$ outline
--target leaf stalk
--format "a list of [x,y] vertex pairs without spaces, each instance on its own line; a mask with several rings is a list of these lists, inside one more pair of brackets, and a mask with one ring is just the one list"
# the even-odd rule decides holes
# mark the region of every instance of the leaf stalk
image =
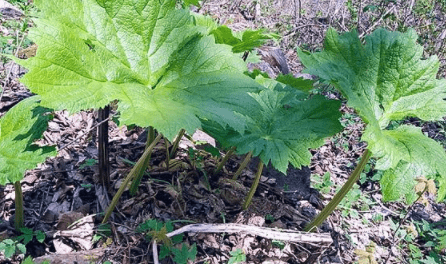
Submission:
[[178,134],[174,142],[173,141],[173,145],[170,153],[170,158],[174,158],[174,156],[179,146],[179,143],[182,138],[184,135],[186,131],[184,130],[186,129],[181,129]]
[[166,137],[163,136],[163,140],[165,145],[166,155],[166,166],[167,170],[169,170],[170,160],[169,146],[169,142]]
[[218,174],[222,169],[223,167],[229,159],[233,154],[236,149],[236,148],[234,145],[226,154],[224,157],[219,163],[214,173],[214,174]]
[[106,213],[102,222],[104,224],[107,222],[118,202],[130,181],[137,175],[146,169],[150,161],[150,157],[153,149],[156,145],[162,138],[162,134],[159,134],[151,144],[145,150],[143,154],[127,176],[114,196],[110,205]]
[[244,170],[251,160],[252,156],[252,151],[248,152],[243,161],[240,165],[238,169],[234,175],[232,179],[235,180],[237,180],[238,176],[240,176],[243,170]]
[[155,130],[153,126],[149,126],[148,131],[148,135],[146,143],[146,148],[154,141],[155,137]]
[[20,181],[16,181],[14,184],[15,196],[15,216],[14,221],[15,229],[18,231],[22,228],[24,227],[24,220],[23,201],[23,195]]
[[313,231],[317,227],[321,225],[336,208],[337,206],[342,200],[358,180],[362,171],[369,160],[371,158],[372,154],[367,148],[363,154],[360,162],[352,173],[347,181],[340,190],[334,197],[312,221],[305,227],[304,231]]
[[254,181],[248,194],[244,204],[242,208],[244,210],[246,210],[249,206],[257,188],[260,180],[264,165],[264,163],[260,160],[258,165],[256,175]]
[[98,155],[99,163],[98,161],[99,175],[100,179],[105,188],[108,190],[110,186],[110,171],[109,154],[108,141],[109,143],[108,136],[108,122],[101,122],[109,118],[110,106],[108,105],[101,109],[98,110],[98,122],[102,124],[97,127],[98,135]]
[[[137,192],[139,184],[140,184],[141,180],[144,175],[144,171],[146,170],[148,166],[148,164],[147,167],[140,170],[138,174],[136,175],[134,180],[133,180],[129,189],[129,192],[131,196],[135,196]],[[148,137],[146,143],[145,149],[147,149],[154,140],[155,138],[155,132],[153,127],[151,125],[148,130]],[[149,165],[150,156],[148,158],[147,165],[148,163]],[[152,139],[150,138],[153,137]]]

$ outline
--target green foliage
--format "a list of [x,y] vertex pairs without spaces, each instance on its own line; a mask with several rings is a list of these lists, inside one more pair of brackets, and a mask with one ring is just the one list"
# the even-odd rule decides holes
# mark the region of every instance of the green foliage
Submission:
[[239,248],[236,248],[238,249],[232,251],[229,253],[231,256],[228,261],[228,264],[232,264],[244,262],[246,261],[246,256],[243,250]]
[[93,237],[92,241],[95,243],[102,239],[102,238],[106,238],[110,237],[112,233],[110,224],[108,223],[104,224],[100,224],[97,228],[96,233]]
[[214,36],[217,44],[225,44],[231,46],[234,53],[239,53],[248,52],[248,55],[245,59],[246,62],[256,63],[260,62],[260,58],[254,50],[254,48],[259,47],[266,43],[268,40],[272,40],[277,41],[280,37],[279,35],[272,33],[266,33],[265,29],[253,30],[249,29],[242,31],[238,32],[234,32],[228,27],[224,25],[220,26],[209,16],[205,16],[198,14],[193,14],[195,22],[198,25],[207,28],[207,33]]
[[277,240],[272,240],[272,246],[275,247],[276,247],[282,250],[283,249],[285,248],[285,243],[283,241]]
[[32,41],[27,37],[28,28],[30,23],[30,18],[29,18],[32,14],[33,9],[30,7],[33,5],[26,5],[22,3],[16,2],[21,8],[24,11],[25,15],[23,19],[11,19],[2,21],[3,28],[7,30],[7,33],[3,32],[0,36],[0,56],[5,63],[7,59],[6,55],[5,57],[1,56],[2,54],[11,55],[21,51],[31,45]]
[[422,16],[428,16],[433,10],[435,6],[435,0],[419,0],[417,1],[416,2],[413,11],[416,14]]
[[12,257],[16,252],[18,250],[23,254],[27,253],[26,252],[26,248],[24,244],[18,242],[11,239],[6,239],[1,242],[0,243],[0,251],[4,253],[6,259],[8,259]]
[[318,95],[309,98],[307,93],[309,86],[307,80],[299,79],[291,80],[287,77],[282,78],[286,83],[280,82],[266,78],[259,74],[254,79],[266,88],[259,93],[250,95],[260,104],[258,108],[240,117],[246,120],[247,125],[246,132],[242,135],[232,129],[223,127],[213,122],[203,122],[204,130],[218,140],[224,147],[236,146],[238,154],[244,154],[252,151],[254,156],[259,156],[264,164],[270,163],[278,170],[285,173],[290,163],[297,168],[310,163],[311,155],[308,148],[316,148],[322,145],[325,137],[329,137],[340,131],[342,128],[338,120],[341,114],[338,110],[340,106],[340,101],[330,101]]
[[80,171],[81,170],[85,168],[85,167],[89,167],[94,165],[98,163],[99,162],[95,159],[87,159],[84,163],[79,166]]
[[265,220],[270,222],[274,222],[275,220],[274,216],[270,214],[266,214],[268,215],[265,215]]
[[312,187],[318,190],[322,193],[324,194],[329,193],[332,186],[333,186],[333,182],[331,181],[330,172],[326,172],[323,176],[321,176],[317,174],[311,176],[312,184],[313,182]]
[[28,0],[9,0],[8,2],[12,4],[24,4],[28,2]]
[[420,237],[427,242],[423,245],[426,247],[430,247],[432,248],[438,253],[445,249],[446,249],[446,230],[442,229],[434,228],[438,225],[445,225],[446,221],[441,222],[437,223],[429,223],[423,219],[421,223],[416,223],[417,229],[418,232]]
[[198,169],[202,169],[204,166],[204,160],[205,156],[203,155],[202,154],[200,150],[195,150],[194,148],[190,147],[188,149],[188,155],[193,167]]
[[26,170],[33,169],[38,164],[44,162],[47,157],[57,155],[54,147],[40,147],[34,145],[34,141],[40,138],[47,126],[48,120],[50,119],[49,110],[40,106],[38,96],[33,96],[22,101],[9,110],[0,120],[0,185],[21,180]]
[[[173,231],[173,222],[169,221],[164,223],[155,219],[150,219],[139,225],[136,231],[140,233],[144,233],[147,235],[147,239],[155,240],[162,243],[160,250],[159,259],[161,260],[169,256],[173,256],[173,261],[180,264],[182,263],[187,264],[188,259],[195,260],[197,252],[195,243],[192,247],[187,247],[185,243],[181,243],[183,240],[183,234],[175,236],[170,239],[166,237],[166,234]],[[176,247],[175,244],[179,244],[180,249]]]
[[373,11],[371,12],[376,11],[378,10],[378,6],[377,6],[373,4],[368,4],[370,5],[366,5],[363,9],[363,11],[364,13],[368,11]]
[[190,248],[184,244],[183,243],[181,249],[175,248],[177,247],[172,247],[172,249],[171,249],[174,256],[173,259],[174,263],[183,264],[187,264],[188,262],[188,260],[195,260],[197,252],[196,244],[194,243]]
[[347,98],[349,106],[355,109],[364,122],[368,124],[361,140],[368,141],[368,147],[377,159],[376,169],[385,170],[381,182],[384,201],[393,200],[403,197],[409,202],[413,201],[413,189],[416,177],[423,175],[437,176],[439,185],[438,200],[444,199],[446,195],[446,155],[441,145],[434,141],[424,136],[420,129],[412,126],[401,126],[393,130],[386,130],[391,120],[399,120],[409,117],[417,117],[425,121],[441,120],[446,114],[446,103],[443,99],[446,93],[446,80],[436,80],[436,75],[439,65],[438,59],[434,56],[427,59],[421,59],[423,50],[416,42],[417,36],[414,30],[409,30],[405,33],[390,32],[380,28],[365,38],[365,46],[361,43],[355,31],[349,32],[339,36],[335,30],[331,29],[327,32],[324,51],[311,54],[298,50],[302,62],[308,68],[307,72],[320,76],[324,80],[333,85]]
[[211,154],[214,157],[221,157],[221,155],[219,149],[209,145],[205,145],[203,149],[207,152]]
[[359,180],[360,184],[364,184],[365,182],[374,181],[380,181],[383,175],[383,171],[375,170],[373,170],[374,166],[374,161],[370,162],[365,166],[364,171],[360,174],[360,178]]
[[182,1],[185,6],[193,5],[198,6],[199,6],[199,0],[184,0]]
[[35,263],[32,258],[33,257],[29,256],[28,257],[24,259],[21,263],[22,264],[33,264]]
[[88,191],[92,188],[92,184],[88,184],[90,183],[86,184],[81,184],[81,187],[84,188]]
[[4,253],[6,259],[11,258],[18,250],[22,254],[26,254],[26,245],[35,237],[39,243],[43,243],[45,239],[45,233],[39,230],[33,231],[28,228],[21,228],[22,235],[19,236],[12,239],[5,239],[0,242],[0,251]]
[[40,17],[35,20],[37,27],[30,29],[30,36],[39,46],[36,57],[16,61],[30,70],[21,80],[32,92],[41,95],[43,105],[57,110],[66,109],[73,112],[85,109],[103,107],[112,101],[119,100],[120,124],[129,125],[133,124],[143,127],[152,126],[171,140],[182,127],[191,134],[201,125],[199,117],[213,120],[224,125],[228,125],[239,131],[243,131],[244,124],[233,111],[248,111],[255,107],[255,101],[246,93],[256,91],[261,87],[242,73],[246,66],[242,59],[233,54],[229,46],[215,44],[214,36],[207,36],[207,27],[195,25],[195,20],[188,10],[174,8],[177,2],[173,0],[100,1],[76,1],[36,0],[35,4],[41,11]]
[[17,241],[22,241],[22,243],[26,245],[27,244],[35,237],[39,243],[43,243],[43,242],[45,239],[45,233],[39,230],[35,231],[32,230],[28,228],[24,227],[25,228],[21,228],[20,230],[22,233],[23,234],[17,237]]
[[[440,241],[446,237],[445,230],[440,230],[434,227],[437,224],[445,224],[441,222],[430,224],[427,221],[423,220],[420,222],[416,222],[415,224],[417,231],[413,227],[405,228],[399,228],[394,237],[399,241],[398,246],[400,250],[404,250],[408,252],[408,260],[410,264],[436,264],[445,263],[446,259],[442,251],[446,246],[446,241]],[[391,229],[395,231],[398,227],[398,222],[390,221]],[[422,242],[426,242],[423,246]],[[418,234],[418,239],[415,238]]]
[[358,11],[356,7],[354,5],[352,0],[347,0],[347,2],[345,4],[347,8],[350,13],[351,17],[351,21],[356,21],[358,17]]

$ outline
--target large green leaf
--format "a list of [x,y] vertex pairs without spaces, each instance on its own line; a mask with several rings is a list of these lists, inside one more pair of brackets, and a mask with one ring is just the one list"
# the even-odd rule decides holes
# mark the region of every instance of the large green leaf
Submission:
[[[446,154],[442,146],[435,141],[423,135],[420,128],[412,126],[401,126],[394,130],[384,130],[378,140],[368,139],[375,134],[366,130],[363,138],[369,142],[369,147],[376,157],[382,157],[377,163],[376,169],[387,170],[381,181],[383,190],[384,200],[392,200],[413,191],[413,187],[415,183],[413,179],[421,175],[446,175]],[[440,184],[439,199],[444,199],[446,185]],[[403,177],[398,177],[401,175],[406,175]]]
[[366,122],[375,125],[376,121],[381,128],[385,128],[391,120],[400,120],[409,116],[418,117],[424,120],[438,120],[446,115],[446,104],[443,99],[446,95],[446,82],[435,78],[440,63],[435,55],[427,59],[421,59],[423,48],[416,43],[417,36],[414,30],[410,30],[406,33],[390,32],[383,29],[378,29],[365,39],[366,44],[362,45],[355,31],[346,33],[340,36],[332,28],[327,33],[324,52],[309,54],[299,50],[300,58],[310,73],[317,75],[335,85],[346,97],[350,106],[356,109]]
[[332,136],[343,129],[338,120],[342,114],[338,111],[341,101],[330,101],[321,96],[316,96],[307,100],[303,100],[309,96],[303,92],[273,80],[257,76],[256,80],[268,88],[251,96],[259,103],[259,107],[244,117],[247,121],[247,128],[243,136],[231,129],[224,129],[214,123],[205,123],[205,130],[226,146],[236,146],[239,154],[246,153],[252,151],[254,156],[259,156],[265,164],[271,163],[279,171],[286,173],[289,163],[298,168],[304,165],[309,165],[312,156],[308,149],[314,149],[324,144],[324,138]]
[[34,140],[39,139],[47,126],[49,116],[44,114],[50,110],[39,106],[39,100],[38,96],[33,96],[22,101],[9,110],[0,120],[0,185],[12,182],[20,181],[23,177],[26,170],[33,169],[38,164],[44,162],[47,157],[55,156],[57,151],[52,147],[39,147],[33,144]]
[[427,59],[422,59],[423,48],[416,43],[417,36],[414,30],[410,30],[406,33],[390,32],[380,28],[365,38],[364,45],[359,40],[355,31],[339,35],[331,28],[327,33],[324,51],[311,54],[299,50],[299,55],[308,72],[319,76],[339,89],[348,100],[348,105],[354,108],[368,125],[362,139],[368,142],[369,148],[378,159],[377,168],[387,171],[382,181],[385,199],[391,200],[413,192],[414,178],[423,175],[440,175],[440,192],[439,199],[444,199],[445,189],[446,168],[444,164],[446,156],[441,145],[427,138],[417,128],[405,126],[389,131],[385,129],[391,120],[399,120],[409,117],[417,117],[426,121],[441,120],[446,114],[446,84],[445,80],[437,80],[436,75],[439,65],[438,59],[434,56]]
[[182,127],[191,133],[201,125],[198,117],[212,119],[223,124],[228,124],[241,132],[245,126],[234,114],[234,110],[248,109],[255,103],[247,92],[258,91],[259,87],[255,82],[241,73],[246,69],[244,63],[238,56],[233,54],[229,46],[215,44],[214,36],[208,36],[206,27],[196,25],[190,11],[175,9],[175,0],[135,0],[131,1],[117,0],[36,0],[35,4],[42,12],[42,16],[35,20],[36,26],[30,32],[30,36],[39,46],[36,57],[18,62],[30,70],[21,80],[34,93],[41,95],[42,105],[55,109],[67,109],[72,112],[90,108],[100,108],[117,99],[123,124],[134,124],[145,127],[151,125],[171,139]]

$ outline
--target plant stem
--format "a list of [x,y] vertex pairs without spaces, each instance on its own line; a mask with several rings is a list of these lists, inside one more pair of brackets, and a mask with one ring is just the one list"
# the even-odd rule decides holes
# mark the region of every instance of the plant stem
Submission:
[[336,208],[337,206],[357,181],[359,178],[360,174],[363,170],[368,161],[372,155],[372,154],[367,148],[363,154],[360,162],[352,173],[347,181],[341,189],[316,217],[316,218],[307,225],[304,230],[308,232],[321,225]]
[[153,149],[156,145],[162,138],[162,134],[159,134],[149,146],[145,150],[143,154],[127,176],[121,185],[119,189],[113,198],[111,203],[102,222],[103,224],[107,222],[118,202],[120,197],[121,197],[129,182],[137,175],[144,171],[147,167],[149,163],[151,154]]
[[260,180],[264,165],[262,161],[260,160],[258,165],[256,175],[254,181],[248,194],[244,204],[242,208],[244,210],[246,210],[249,206],[257,188]]
[[[135,178],[132,182],[130,187],[129,188],[129,192],[131,196],[135,196],[137,192],[139,186],[143,176],[144,176],[144,171],[147,169],[148,165],[147,167],[142,169],[135,177]],[[145,149],[147,149],[154,140],[155,138],[155,132],[153,127],[151,125],[148,129],[148,137],[146,143]],[[148,158],[147,164],[149,164],[150,156]]]
[[[98,156],[99,162],[98,160],[99,177],[104,187],[108,190],[110,186],[110,170],[109,159],[108,136],[108,122],[104,122],[97,128],[98,134]],[[99,123],[109,118],[110,106],[108,105],[101,109],[98,110],[98,121]]]
[[173,145],[170,153],[170,158],[174,158],[175,153],[178,148],[180,140],[181,140],[185,133],[185,129],[181,129],[178,134],[174,142],[173,141]]
[[234,152],[236,148],[235,146],[233,147],[228,151],[224,157],[220,162],[217,167],[217,168],[214,173],[214,174],[218,174],[228,160],[232,155]]
[[23,195],[20,181],[16,181],[14,184],[15,196],[15,229],[20,232],[20,228],[24,228],[24,220],[23,201]]
[[166,167],[168,171],[169,169],[170,158],[169,149],[169,142],[163,135],[164,145],[165,143],[166,155]]
[[240,165],[238,169],[234,175],[232,179],[235,180],[237,180],[238,177],[246,167],[250,161],[252,157],[252,151],[250,151],[245,157],[243,161]]
[[148,130],[148,134],[146,144],[146,148],[154,141],[155,137],[155,128],[154,130],[153,126],[149,126]]

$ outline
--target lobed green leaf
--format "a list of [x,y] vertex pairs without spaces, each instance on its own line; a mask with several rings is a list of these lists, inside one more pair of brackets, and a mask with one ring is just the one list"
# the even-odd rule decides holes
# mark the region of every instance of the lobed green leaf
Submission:
[[392,200],[404,196],[409,197],[413,192],[414,178],[424,175],[439,176],[440,189],[438,199],[446,198],[446,167],[444,163],[446,156],[443,149],[439,144],[423,135],[419,129],[409,126],[403,126],[394,130],[385,130],[391,120],[402,120],[407,117],[417,117],[425,121],[441,120],[446,114],[446,81],[436,79],[439,63],[437,57],[433,56],[427,59],[422,58],[423,48],[416,43],[417,35],[413,29],[405,33],[387,31],[383,29],[379,29],[366,37],[363,46],[355,31],[339,35],[331,28],[327,33],[324,51],[311,54],[298,50],[301,60],[306,67],[308,72],[319,76],[339,89],[348,100],[348,105],[354,108],[368,125],[362,139],[368,142],[368,147],[378,159],[377,169],[387,170],[382,179],[383,192],[385,200]]
[[7,183],[19,181],[23,178],[25,171],[31,169],[35,168],[37,164],[44,162],[47,157],[55,156],[56,152],[54,147],[39,147],[32,143],[37,139],[41,138],[42,134],[45,131],[50,115],[44,115],[51,111],[40,106],[39,101],[40,99],[37,95],[23,100],[8,111],[0,120],[0,185],[4,185]]
[[413,29],[405,33],[387,31],[383,29],[378,29],[365,38],[365,46],[361,43],[355,31],[349,32],[339,36],[333,28],[327,32],[324,51],[311,54],[299,50],[299,56],[304,65],[308,68],[307,72],[317,75],[334,85],[339,89],[348,100],[348,104],[356,110],[367,123],[385,128],[391,120],[400,120],[406,117],[418,117],[423,120],[429,121],[438,120],[446,115],[446,104],[443,99],[446,95],[446,84],[444,80],[439,80],[435,78],[440,63],[435,55],[425,60],[421,58],[423,50],[421,46],[416,43],[417,35]]
[[217,124],[210,122],[205,123],[204,129],[225,146],[236,146],[238,154],[242,154],[252,151],[254,156],[259,156],[265,164],[271,163],[278,170],[285,174],[289,163],[298,168],[304,165],[309,165],[312,156],[308,149],[312,149],[322,146],[325,138],[331,136],[342,130],[339,120],[341,114],[338,110],[340,106],[340,101],[330,101],[321,96],[315,96],[307,100],[308,94],[273,80],[265,78],[259,75],[255,79],[267,88],[258,94],[250,94],[258,102],[259,107],[243,117],[246,121],[247,128],[243,135],[231,129],[225,129]]
[[243,74],[245,63],[233,53],[230,46],[215,44],[214,36],[208,36],[206,27],[196,24],[197,20],[189,11],[176,9],[174,0],[146,0],[124,1],[107,0],[97,1],[89,0],[63,1],[49,0],[36,0],[35,4],[42,12],[42,16],[35,20],[36,27],[31,29],[30,36],[39,46],[35,57],[17,61],[30,70],[21,80],[32,92],[40,95],[44,106],[59,110],[64,109],[74,112],[85,109],[103,107],[112,101],[119,100],[118,109],[121,113],[121,122],[126,125],[135,124],[142,127],[153,126],[171,140],[182,127],[192,134],[201,124],[198,117],[212,119],[220,123],[229,125],[239,131],[244,130],[244,125],[233,112],[242,108],[249,110],[255,103],[247,93],[258,91],[259,85]]

